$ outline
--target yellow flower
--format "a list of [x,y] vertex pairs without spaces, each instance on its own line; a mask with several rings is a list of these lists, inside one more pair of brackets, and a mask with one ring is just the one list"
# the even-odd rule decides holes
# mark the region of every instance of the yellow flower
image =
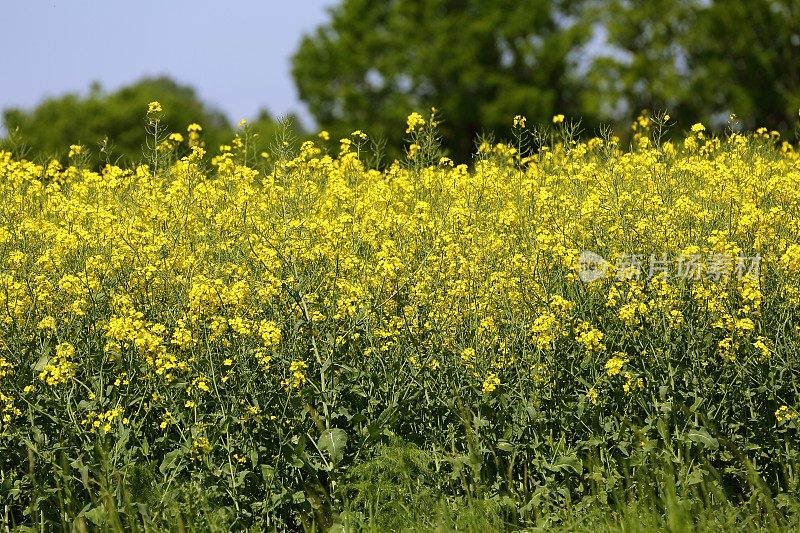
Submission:
[[702,132],[706,130],[705,126],[701,123],[695,123],[695,124],[691,126],[691,131],[694,133]]
[[330,134],[328,131],[324,130],[323,130],[318,133],[318,137],[323,140],[327,142],[330,138]]
[[73,158],[75,156],[80,155],[83,151],[83,146],[74,144],[69,146],[69,151],[68,156],[69,158]]
[[623,386],[623,390],[627,393],[631,391],[634,385],[639,389],[644,389],[644,380],[640,377],[636,378],[631,372],[624,372],[625,382]]
[[153,101],[148,104],[148,112],[147,110],[148,115],[162,112],[162,108],[161,104],[157,101]]
[[0,379],[10,375],[13,369],[13,365],[4,358],[5,357],[0,356]]
[[767,360],[770,356],[770,352],[769,348],[764,341],[765,341],[765,337],[759,336],[755,342],[753,342],[753,346],[759,351],[761,360]]
[[0,391],[0,431],[3,431],[10,426],[11,421],[22,414],[21,410],[14,405],[14,399]]
[[601,343],[604,336],[602,332],[595,328],[585,321],[581,321],[576,329],[576,341],[583,346],[586,351],[591,353],[592,352],[603,351],[606,347]]
[[476,353],[474,349],[472,348],[466,348],[461,352],[460,357],[464,362],[468,362],[474,360]]
[[426,121],[420,114],[416,112],[412,112],[407,118],[407,126],[406,133],[410,133],[414,131],[420,127],[425,125]]
[[521,128],[525,128],[526,124],[526,117],[521,115],[515,115],[513,124],[515,128],[519,127]]
[[213,449],[213,447],[207,437],[199,436],[193,440],[192,445],[192,453],[195,458],[199,460],[202,456],[210,454]]
[[589,401],[591,404],[596,406],[598,404],[598,400],[599,396],[598,391],[593,387],[587,391],[587,392],[586,396]]
[[720,355],[722,358],[728,361],[733,362],[737,359],[736,352],[738,345],[731,337],[726,337],[718,342],[718,347]]
[[558,114],[553,116],[552,121],[555,124],[559,124],[564,122],[565,116],[562,114]]
[[48,385],[55,386],[70,381],[75,374],[76,366],[71,360],[75,353],[75,348],[69,343],[64,342],[58,345],[55,351],[55,355],[43,368],[38,377],[42,381]]
[[789,274],[794,275],[800,273],[800,245],[796,244],[789,245],[784,254],[780,257],[779,262],[780,266]]
[[553,313],[544,313],[535,319],[531,328],[532,340],[534,345],[541,350],[546,350],[552,348],[554,342],[560,334],[560,324],[558,319]]
[[37,325],[37,329],[42,330],[55,330],[56,326],[56,322],[54,317],[48,315],[40,320]]
[[291,375],[289,379],[284,380],[284,386],[290,388],[298,388],[304,385],[307,381],[306,370],[308,366],[304,361],[298,361],[296,360],[291,362],[289,370]]
[[268,348],[276,346],[280,343],[282,335],[280,329],[276,323],[272,321],[260,321],[258,325],[258,334],[262,340],[264,348]]
[[615,376],[619,374],[622,368],[628,361],[624,353],[620,352],[615,352],[612,357],[606,362],[605,367],[606,374],[610,377]]
[[788,422],[794,420],[798,418],[798,413],[794,410],[784,405],[776,409],[775,416],[779,423]]
[[483,383],[482,390],[483,394],[488,394],[492,393],[501,382],[498,376],[494,373],[490,373],[485,379]]

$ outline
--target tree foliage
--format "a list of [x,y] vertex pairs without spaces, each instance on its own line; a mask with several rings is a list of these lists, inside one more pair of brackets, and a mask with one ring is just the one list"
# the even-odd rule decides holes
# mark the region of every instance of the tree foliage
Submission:
[[531,123],[545,123],[556,112],[583,119],[584,131],[592,131],[599,121],[615,121],[624,127],[641,109],[668,110],[683,128],[699,120],[721,126],[733,112],[749,127],[762,125],[787,131],[795,124],[800,100],[800,4],[795,0],[562,0],[553,2],[541,0],[483,2],[475,0],[388,1],[344,0],[329,11],[329,20],[302,40],[293,58],[293,73],[300,95],[321,126],[344,135],[357,126],[371,125],[370,133],[397,139],[407,113],[436,105],[443,112],[445,142],[459,159],[469,155],[475,137],[484,128],[504,136],[515,113],[525,114]]
[[499,0],[495,2],[472,0],[389,1],[345,0],[330,11],[330,21],[303,39],[293,58],[293,75],[300,94],[320,126],[344,134],[355,127],[370,124],[370,134],[397,139],[409,111],[438,107],[445,119],[442,130],[446,143],[460,159],[471,152],[474,138],[484,129],[501,134],[509,129],[511,118],[522,110],[533,120],[547,120],[557,112],[577,110],[586,85],[578,74],[578,56],[572,53],[586,43],[591,34],[589,25],[575,11],[581,2],[565,0]]
[[[230,126],[226,117],[220,112],[209,107],[201,101],[191,87],[179,84],[167,77],[146,78],[111,93],[105,93],[94,83],[86,98],[74,93],[46,99],[30,111],[12,108],[4,111],[3,120],[6,131],[13,137],[18,136],[25,144],[32,157],[52,157],[63,159],[65,146],[72,144],[82,144],[88,148],[94,163],[119,160],[134,162],[142,160],[146,137],[145,118],[148,102],[156,100],[161,102],[164,112],[163,120],[168,132],[185,132],[190,123],[199,123],[203,128],[203,136],[208,146],[215,146],[230,134]],[[108,138],[107,148],[101,153],[101,143]]]
[[626,108],[631,112],[654,107],[666,108],[685,122],[702,120],[717,125],[725,123],[733,112],[747,128],[763,126],[787,131],[795,124],[800,102],[800,4],[795,0],[758,0],[736,1],[706,0],[612,0],[594,3],[593,14],[607,32],[608,47],[594,61],[592,76],[606,108]]
[[696,44],[690,51],[689,58],[695,94],[702,95],[702,111],[707,114],[735,112],[744,122],[745,127],[767,126],[785,131],[797,122],[797,115],[800,108],[800,3],[796,0],[752,0],[735,2],[716,1],[700,9],[697,17]]

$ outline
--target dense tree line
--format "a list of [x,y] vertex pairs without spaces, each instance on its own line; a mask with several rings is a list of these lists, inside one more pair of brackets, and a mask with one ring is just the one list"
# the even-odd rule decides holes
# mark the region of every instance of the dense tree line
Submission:
[[[93,83],[86,96],[72,93],[47,99],[31,110],[12,108],[3,111],[3,124],[6,130],[6,138],[0,142],[0,148],[10,148],[18,155],[36,160],[57,159],[66,161],[69,145],[82,145],[87,162],[95,166],[107,163],[133,164],[147,160],[147,143],[153,144],[151,135],[146,129],[148,102],[160,101],[162,109],[160,138],[175,132],[188,139],[187,127],[192,124],[201,125],[201,141],[211,155],[215,154],[220,144],[229,143],[235,134],[235,128],[223,113],[203,102],[191,86],[180,84],[168,77],[143,78],[143,79],[112,92],[104,92],[98,83]],[[251,131],[258,134],[255,153],[268,145],[278,127],[277,122],[263,109],[250,124]]]
[[[363,129],[374,139],[387,139],[390,156],[401,156],[405,120],[409,112],[438,108],[443,121],[439,127],[449,154],[460,161],[469,159],[476,138],[487,131],[508,138],[512,116],[525,114],[529,125],[547,123],[556,113],[580,120],[583,132],[595,134],[600,124],[611,123],[624,138],[629,123],[642,109],[669,111],[677,135],[699,120],[711,127],[724,127],[733,113],[743,129],[764,126],[786,132],[796,129],[800,104],[800,2],[794,0],[456,0],[343,0],[330,9],[327,22],[302,39],[292,59],[292,73],[299,92],[320,129],[330,130],[334,140]],[[201,123],[207,144],[212,149],[231,138],[234,129],[223,114],[202,102],[192,88],[162,77],[145,79],[107,94],[95,85],[86,97],[72,94],[45,100],[33,110],[8,109],[2,114],[9,146],[17,137],[38,157],[65,157],[65,146],[79,142],[89,147],[95,162],[111,159],[141,160],[145,136],[143,117],[148,100],[161,100],[165,111],[164,122],[172,132],[184,132],[188,123]],[[264,143],[275,131],[276,124],[266,111],[256,121]]]
[[320,125],[340,131],[368,126],[374,134],[396,136],[409,109],[441,108],[445,121],[443,132],[449,148],[459,157],[468,156],[474,139],[481,131],[507,132],[514,114],[525,114],[531,122],[543,123],[558,112],[581,119],[587,132],[602,122],[616,122],[622,129],[641,109],[668,110],[680,129],[700,120],[720,127],[735,113],[744,128],[763,126],[788,131],[795,126],[800,105],[800,3],[796,0],[502,0],[427,0],[371,2],[367,0],[344,0],[330,10],[328,22],[303,39],[293,59],[293,74],[301,96]]

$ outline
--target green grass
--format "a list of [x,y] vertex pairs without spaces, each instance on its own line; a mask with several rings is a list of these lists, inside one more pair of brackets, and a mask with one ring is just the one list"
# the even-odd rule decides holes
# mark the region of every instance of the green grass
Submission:
[[[339,489],[343,497],[333,515],[321,518],[313,515],[296,517],[306,531],[357,532],[473,532],[502,531],[574,533],[631,532],[719,532],[752,531],[779,532],[800,530],[800,507],[797,500],[785,495],[767,499],[757,493],[737,502],[725,498],[717,484],[705,481],[683,488],[676,483],[673,469],[666,464],[646,477],[641,475],[623,479],[620,485],[628,488],[610,493],[598,492],[559,508],[556,498],[550,498],[544,486],[527,510],[515,502],[488,496],[475,496],[488,487],[467,486],[461,494],[455,495],[442,489],[441,477],[447,472],[446,457],[421,450],[406,443],[396,441],[390,445],[380,447],[373,458],[354,468],[346,485]],[[77,501],[73,485],[77,480],[64,475],[56,482],[61,509],[60,529],[66,531],[182,531],[192,532],[259,531],[255,526],[245,527],[241,519],[244,510],[223,506],[201,484],[189,481],[170,486],[159,485],[148,466],[131,466],[126,472],[106,472],[94,479],[90,502]],[[13,521],[6,505],[2,531],[51,531],[54,524],[34,515],[24,517],[24,525]],[[41,486],[36,490],[53,491],[52,487]]]

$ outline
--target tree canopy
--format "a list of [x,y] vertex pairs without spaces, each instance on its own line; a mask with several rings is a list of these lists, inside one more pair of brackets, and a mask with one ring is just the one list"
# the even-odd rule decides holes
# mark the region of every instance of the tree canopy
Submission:
[[800,99],[800,4],[795,0],[756,0],[738,1],[702,0],[614,0],[594,3],[593,12],[608,34],[608,52],[595,59],[592,75],[607,108],[623,104],[633,112],[643,108],[664,107],[686,120],[701,120],[720,125],[726,122],[730,114],[735,114],[746,128],[762,126],[787,131],[796,123]]
[[578,57],[572,53],[590,38],[590,28],[574,11],[579,2],[564,0],[499,0],[495,2],[472,0],[385,1],[346,0],[330,11],[330,21],[302,40],[293,58],[293,73],[299,93],[320,125],[346,135],[348,129],[370,127],[370,133],[396,138],[410,110],[437,106],[444,116],[443,133],[451,148],[460,156],[470,152],[474,137],[483,130],[501,132],[507,129],[514,114],[523,111],[532,119],[548,119],[555,110],[577,110],[585,84],[576,73]]
[[800,3],[796,0],[766,0],[731,2],[717,0],[699,11],[696,24],[696,44],[690,49],[689,64],[695,94],[703,94],[702,105],[706,114],[735,112],[748,127],[765,126],[786,131],[796,122],[800,103]]
[[[10,135],[18,135],[33,154],[63,159],[68,144],[82,144],[88,148],[93,162],[122,160],[137,161],[142,159],[146,136],[145,119],[148,103],[157,99],[164,109],[163,121],[169,132],[185,132],[189,124],[200,123],[207,146],[214,146],[230,135],[230,126],[226,117],[220,112],[209,107],[201,101],[191,87],[179,84],[167,77],[146,78],[108,94],[104,93],[98,84],[93,84],[86,98],[74,93],[47,99],[30,111],[12,108],[3,111],[4,126]],[[100,154],[99,143],[108,138],[109,146],[105,154]]]
[[720,125],[734,112],[746,127],[759,126],[788,130],[795,124],[800,100],[800,4],[795,0],[539,0],[486,2],[475,0],[384,1],[343,0],[329,11],[329,20],[303,39],[293,57],[293,75],[300,95],[321,127],[346,135],[350,129],[370,127],[369,133],[397,138],[408,112],[435,106],[443,112],[445,141],[456,157],[468,157],[475,137],[483,128],[504,135],[514,114],[525,114],[531,122],[543,123],[558,112],[581,118],[587,132],[601,121],[613,121],[624,128],[641,109],[668,110],[682,128],[699,121]]

